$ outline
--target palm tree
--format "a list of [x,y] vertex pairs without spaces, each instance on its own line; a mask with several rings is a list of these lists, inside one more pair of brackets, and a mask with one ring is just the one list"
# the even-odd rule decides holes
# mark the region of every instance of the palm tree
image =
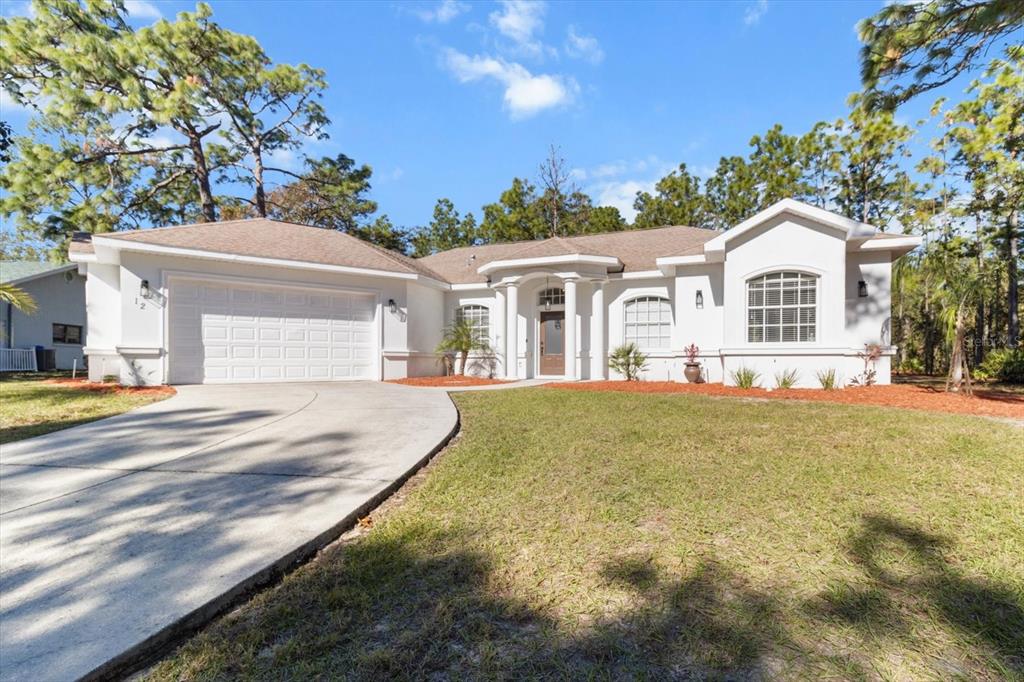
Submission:
[[0,303],[8,303],[12,305],[20,311],[26,314],[33,314],[37,309],[36,303],[32,296],[20,288],[16,286],[6,283],[0,283]]
[[935,296],[940,307],[940,317],[947,341],[951,346],[946,390],[972,394],[972,389],[969,362],[970,355],[966,348],[967,326],[973,309],[984,288],[983,274],[974,259],[953,251],[960,245],[950,243],[944,253],[940,254],[938,263],[940,276]]
[[457,353],[461,361],[459,371],[460,375],[465,375],[469,353],[473,351],[490,352],[490,346],[487,338],[466,319],[457,319],[454,323],[445,329],[443,338],[437,349],[437,353]]

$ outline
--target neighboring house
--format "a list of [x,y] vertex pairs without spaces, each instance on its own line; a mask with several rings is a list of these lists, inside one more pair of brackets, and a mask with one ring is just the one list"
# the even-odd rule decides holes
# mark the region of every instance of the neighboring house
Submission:
[[37,305],[37,312],[26,315],[9,304],[0,304],[0,347],[32,349],[38,346],[55,350],[57,369],[71,369],[76,359],[78,368],[84,367],[83,343],[86,320],[85,286],[86,278],[78,273],[78,266],[73,263],[64,265],[31,261],[0,261],[0,281],[17,286],[33,297]]
[[880,384],[890,380],[890,281],[892,261],[920,245],[917,237],[877,233],[872,227],[793,200],[783,200],[724,233],[683,226],[460,248],[414,260],[335,231],[259,219],[75,237],[70,256],[87,271],[89,377],[118,374],[125,383],[162,383],[390,379],[441,373],[435,350],[445,326],[458,316],[471,320],[491,341],[493,355],[473,357],[469,371],[511,378],[548,377],[589,380],[608,377],[607,353],[624,342],[635,342],[650,358],[645,378],[681,380],[683,347],[697,343],[708,381],[730,383],[730,372],[742,366],[757,370],[769,381],[774,372],[797,369],[801,386],[817,386],[815,371],[834,368],[844,381],[864,369],[858,354],[869,343],[884,347],[877,369]]

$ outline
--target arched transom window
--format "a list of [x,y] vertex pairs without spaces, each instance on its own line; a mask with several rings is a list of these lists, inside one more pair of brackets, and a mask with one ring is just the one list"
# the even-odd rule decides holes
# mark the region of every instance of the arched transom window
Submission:
[[652,296],[644,296],[627,301],[624,306],[624,338],[626,343],[635,343],[640,349],[665,349],[670,347],[672,316],[670,302],[667,298]]
[[489,339],[489,309],[484,305],[462,305],[457,311],[456,316],[456,320],[460,322],[468,322],[472,328],[475,336],[479,339]]
[[565,303],[564,292],[563,288],[548,288],[541,291],[538,296],[538,305],[542,307],[549,307],[552,305],[562,305]]
[[784,271],[771,273],[748,280],[747,285],[747,339],[749,343],[780,342],[816,342],[818,276],[799,272]]

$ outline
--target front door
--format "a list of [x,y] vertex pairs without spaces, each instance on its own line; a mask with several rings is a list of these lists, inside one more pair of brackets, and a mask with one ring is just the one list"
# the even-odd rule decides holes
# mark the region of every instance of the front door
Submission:
[[550,311],[541,313],[540,321],[539,350],[539,371],[541,375],[552,376],[564,374],[564,311]]

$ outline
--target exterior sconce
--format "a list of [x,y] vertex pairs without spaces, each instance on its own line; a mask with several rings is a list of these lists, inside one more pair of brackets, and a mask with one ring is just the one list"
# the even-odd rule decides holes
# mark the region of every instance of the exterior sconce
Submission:
[[142,298],[147,299],[149,298],[151,293],[149,281],[147,279],[143,279],[140,283],[139,293]]
[[695,296],[695,305],[697,309],[703,309],[704,305],[704,299],[703,295],[702,290],[697,290]]
[[398,307],[396,301],[393,299],[388,299],[388,307],[391,314],[396,314],[398,311]]
[[866,281],[860,280],[858,283],[858,297],[863,298],[868,296],[868,292],[867,285]]

